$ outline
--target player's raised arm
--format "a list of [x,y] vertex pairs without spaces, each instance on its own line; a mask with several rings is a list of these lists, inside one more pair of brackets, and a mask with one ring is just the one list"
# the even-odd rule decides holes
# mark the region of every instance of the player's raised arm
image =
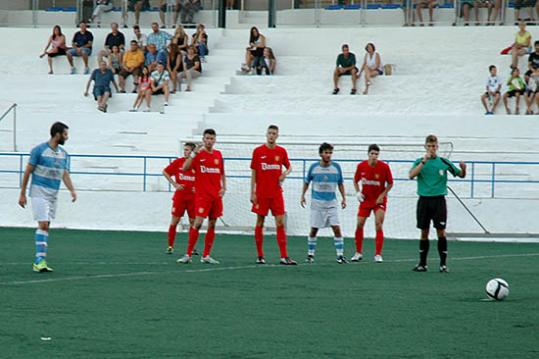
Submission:
[[426,163],[427,160],[431,157],[430,153],[427,152],[421,160],[415,162],[413,168],[410,170],[409,175],[409,179],[413,179],[418,176],[421,171]]
[[72,202],[75,202],[77,199],[77,194],[73,185],[72,182],[69,172],[66,170],[65,170],[62,178],[63,182],[70,192],[72,198]]
[[27,164],[23,177],[21,186],[21,190],[18,203],[24,209],[27,203],[26,192],[30,176],[34,170],[35,166],[31,165],[32,164]]
[[187,171],[191,169],[192,162],[200,150],[202,148],[203,144],[199,143],[189,155],[189,156],[184,163],[182,167],[182,171]]

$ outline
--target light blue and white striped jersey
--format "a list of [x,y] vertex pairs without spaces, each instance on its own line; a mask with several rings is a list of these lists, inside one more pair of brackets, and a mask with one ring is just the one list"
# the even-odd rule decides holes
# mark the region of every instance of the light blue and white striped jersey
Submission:
[[55,200],[57,196],[65,170],[69,170],[69,157],[67,153],[62,147],[58,146],[55,152],[51,147],[47,141],[33,148],[30,154],[29,164],[35,167],[32,173],[32,182],[30,188],[30,196],[35,197],[46,198],[51,200]]
[[311,207],[320,208],[329,208],[337,206],[336,190],[338,185],[343,183],[343,177],[341,168],[339,164],[331,161],[330,165],[325,167],[320,165],[320,161],[311,165],[305,179],[305,183],[309,183],[312,182],[312,186]]

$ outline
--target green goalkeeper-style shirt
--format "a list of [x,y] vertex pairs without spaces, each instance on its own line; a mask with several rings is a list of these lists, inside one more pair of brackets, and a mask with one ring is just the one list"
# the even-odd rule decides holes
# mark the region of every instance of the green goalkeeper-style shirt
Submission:
[[[430,197],[437,196],[443,196],[447,195],[447,172],[450,172],[454,177],[460,174],[461,170],[454,165],[450,160],[440,157],[435,157],[427,161],[421,170],[417,177],[417,194],[420,196]],[[419,165],[423,158],[418,158],[414,163],[412,169]]]
[[340,66],[344,68],[350,67],[356,65],[356,59],[354,54],[350,52],[347,58],[342,53],[338,55],[336,63],[337,68],[338,67]]

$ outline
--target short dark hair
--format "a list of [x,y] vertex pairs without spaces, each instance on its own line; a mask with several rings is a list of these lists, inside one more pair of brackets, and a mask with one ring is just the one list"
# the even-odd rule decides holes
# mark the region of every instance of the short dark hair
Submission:
[[56,122],[51,126],[50,133],[51,137],[53,137],[58,133],[62,134],[64,131],[65,130],[69,128],[67,125],[61,122]]
[[535,46],[539,45],[539,40],[534,42],[534,46]]
[[196,146],[195,143],[191,142],[187,142],[183,145],[189,147],[191,148],[192,151]]
[[279,131],[279,127],[276,125],[272,124],[268,126],[268,130],[272,129],[275,130]]
[[135,30],[140,30],[140,26],[138,25],[134,25],[133,28]]
[[319,146],[319,154],[321,154],[325,151],[328,150],[332,151],[334,147],[330,144],[325,142]]
[[365,49],[367,52],[369,45],[372,46],[373,50],[373,52],[376,51],[376,48],[374,44],[372,43],[367,43],[366,47],[365,45]]
[[341,47],[341,49],[348,48],[349,48],[349,45],[347,44],[343,44]]
[[216,136],[216,131],[214,129],[208,128],[209,129],[205,129],[203,133],[203,136],[207,135],[211,135]]
[[374,150],[375,151],[380,152],[380,149],[378,145],[376,144],[371,144],[368,148],[368,153],[369,153]]
[[136,44],[138,47],[138,42],[135,40],[131,40],[130,44],[131,43],[132,44]]
[[425,140],[425,143],[438,143],[438,139],[435,135],[431,134],[427,136]]
[[84,23],[84,24],[88,24],[87,23],[85,20],[81,20],[78,25],[80,28],[80,25]]
[[489,71],[490,71],[494,68],[496,68],[496,66],[494,65],[490,65],[489,67]]

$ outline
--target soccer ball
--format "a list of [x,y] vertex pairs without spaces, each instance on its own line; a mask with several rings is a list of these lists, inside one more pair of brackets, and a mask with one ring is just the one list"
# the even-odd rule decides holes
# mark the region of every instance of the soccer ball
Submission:
[[507,297],[509,293],[509,287],[508,283],[504,280],[500,278],[494,278],[487,282],[485,290],[488,296],[493,299],[500,301]]

